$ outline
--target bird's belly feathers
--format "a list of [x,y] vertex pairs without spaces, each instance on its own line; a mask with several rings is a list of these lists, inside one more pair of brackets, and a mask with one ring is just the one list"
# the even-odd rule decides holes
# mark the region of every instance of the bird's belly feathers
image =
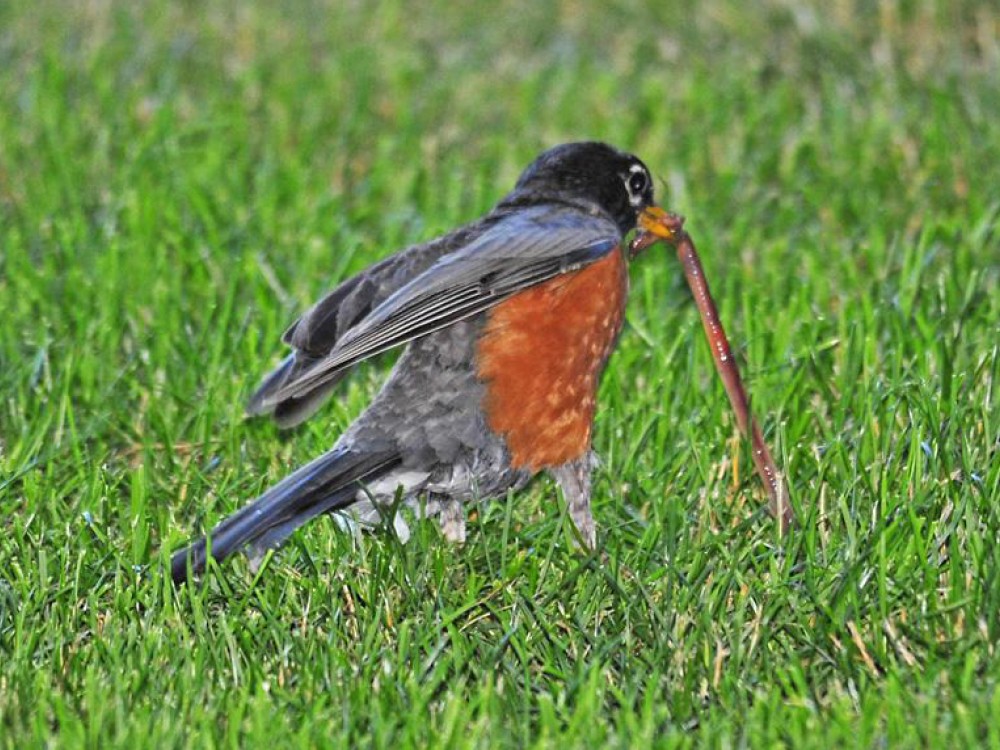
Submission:
[[504,436],[513,469],[525,469],[533,473],[545,467],[556,467],[581,456],[589,450],[598,381],[622,326],[628,289],[627,265],[619,247],[608,256],[580,270],[563,275],[514,296],[489,311],[476,351],[476,375],[487,385],[482,407],[491,430]]

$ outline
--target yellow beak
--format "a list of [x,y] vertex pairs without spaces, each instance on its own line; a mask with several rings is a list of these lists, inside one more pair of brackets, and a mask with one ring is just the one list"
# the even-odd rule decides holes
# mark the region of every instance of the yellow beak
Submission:
[[643,209],[638,216],[638,222],[639,228],[659,238],[671,241],[675,239],[683,224],[683,220],[659,207],[654,205]]

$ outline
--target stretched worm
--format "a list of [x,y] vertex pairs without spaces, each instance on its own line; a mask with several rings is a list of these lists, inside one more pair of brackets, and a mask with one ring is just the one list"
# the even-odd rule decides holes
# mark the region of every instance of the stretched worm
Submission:
[[750,439],[754,464],[768,494],[770,512],[778,520],[779,530],[783,533],[796,522],[794,512],[788,500],[788,487],[765,442],[760,426],[750,410],[750,404],[726,334],[710,291],[701,262],[691,237],[683,228],[684,218],[653,206],[640,214],[640,230],[628,247],[633,257],[662,239],[674,245],[699,312],[717,371],[722,381],[736,416],[737,423],[742,434]]

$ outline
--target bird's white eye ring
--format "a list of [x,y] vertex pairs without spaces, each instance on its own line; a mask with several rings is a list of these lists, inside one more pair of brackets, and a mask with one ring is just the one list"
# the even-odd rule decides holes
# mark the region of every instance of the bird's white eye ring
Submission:
[[646,174],[642,171],[636,171],[629,177],[628,184],[629,190],[632,195],[641,195],[646,189],[648,184]]
[[635,207],[641,206],[647,198],[650,187],[650,177],[643,165],[637,163],[631,165],[627,175],[623,174],[622,178],[629,196],[629,203]]

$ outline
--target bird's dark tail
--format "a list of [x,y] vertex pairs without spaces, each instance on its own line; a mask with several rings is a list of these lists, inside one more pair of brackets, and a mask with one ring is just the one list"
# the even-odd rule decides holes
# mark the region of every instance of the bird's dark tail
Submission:
[[319,514],[349,506],[363,485],[385,475],[400,462],[397,453],[388,451],[360,453],[337,448],[300,468],[271,488],[251,503],[219,523],[208,536],[175,553],[171,560],[171,577],[177,584],[203,572],[209,557],[220,561],[246,548],[252,559],[260,558],[268,549],[279,546],[293,531]]

